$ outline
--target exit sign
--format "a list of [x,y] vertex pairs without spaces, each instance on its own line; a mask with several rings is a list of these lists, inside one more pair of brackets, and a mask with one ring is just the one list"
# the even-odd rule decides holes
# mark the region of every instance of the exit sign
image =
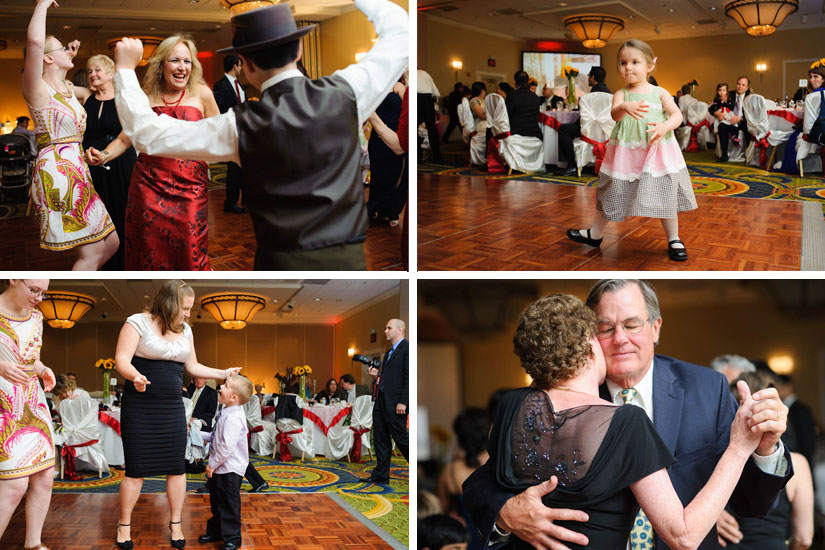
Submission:
[[488,66],[490,67],[494,67],[496,66],[496,62],[494,58],[489,58],[487,61]]

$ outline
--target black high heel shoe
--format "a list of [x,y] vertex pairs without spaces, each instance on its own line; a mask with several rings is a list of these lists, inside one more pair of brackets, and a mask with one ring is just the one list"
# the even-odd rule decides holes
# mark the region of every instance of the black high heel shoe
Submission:
[[[171,539],[171,543],[172,547],[181,550],[185,549],[186,542],[185,538],[181,539]],[[169,522],[170,532],[172,524],[181,524],[181,521],[175,522]]]
[[[121,550],[132,550],[134,546],[132,540],[130,539],[124,542],[118,542],[116,537],[116,546]],[[117,523],[118,527],[130,527],[131,524],[123,524]]]

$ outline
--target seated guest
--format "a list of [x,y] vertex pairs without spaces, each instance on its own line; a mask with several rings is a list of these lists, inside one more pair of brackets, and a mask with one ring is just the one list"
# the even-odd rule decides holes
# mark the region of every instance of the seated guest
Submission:
[[11,133],[14,134],[21,135],[27,138],[30,144],[30,155],[37,156],[36,135],[34,131],[28,129],[30,118],[25,116],[21,116],[17,118],[17,124]]
[[[212,430],[212,423],[217,410],[218,400],[218,392],[206,384],[206,379],[195,377],[188,387],[185,396],[191,399],[192,403],[192,415],[189,421],[189,427],[199,431],[208,432]],[[205,468],[200,459],[190,462],[186,462],[185,469],[187,473],[202,473]]]
[[284,393],[298,394],[300,386],[300,380],[298,376],[293,375],[292,367],[286,367],[287,381],[285,382],[285,386]]
[[343,375],[340,380],[340,384],[341,388],[338,392],[338,398],[349,403],[354,403],[356,398],[365,395],[371,395],[372,392],[368,386],[363,384],[357,384],[353,375],[348,373]]
[[52,414],[53,418],[57,417],[59,420],[59,405],[62,400],[75,398],[74,392],[76,388],[75,382],[63,374],[56,375],[56,382],[51,392],[52,394],[52,403],[53,409]]
[[537,95],[537,87],[538,83],[536,79],[531,77],[530,77],[528,81],[528,86],[530,90],[533,94]]
[[546,102],[545,108],[549,110],[563,110],[566,106],[565,97],[558,94],[560,93],[566,96],[567,82],[565,78],[558,76],[555,80],[553,89],[552,87],[551,89],[549,83],[545,84],[543,91]]
[[508,94],[505,101],[510,125],[510,132],[514,135],[519,135],[541,139],[542,136],[538,120],[539,109],[543,99],[530,91],[528,74],[524,71],[517,71],[514,77],[516,88],[512,93]]
[[710,367],[719,372],[725,376],[729,384],[733,384],[741,375],[756,372],[756,367],[752,362],[741,356],[730,354],[726,354],[715,357],[710,363]]
[[262,391],[264,387],[260,384],[255,384],[255,395],[261,403],[262,402],[263,402],[264,395]]
[[728,162],[728,144],[731,139],[738,142],[738,133],[741,129],[743,133],[742,148],[745,149],[749,142],[749,133],[743,105],[745,99],[751,92],[749,88],[749,78],[746,76],[741,76],[737,79],[736,92],[732,98],[731,116],[729,120],[730,124],[720,124],[718,128],[719,141],[721,149],[721,155],[720,162]]
[[467,550],[470,538],[466,527],[459,521],[446,515],[439,514],[425,517],[418,521],[418,550]]
[[823,88],[823,76],[825,76],[825,68],[818,64],[817,66],[810,68],[808,72],[808,82],[806,87],[799,88],[794,94],[793,99],[796,102],[804,99],[807,94],[813,91],[818,91]]
[[471,98],[469,103],[475,124],[475,131],[480,135],[485,135],[488,127],[487,116],[484,99],[487,94],[486,85],[482,82],[478,81],[473,83],[471,89]]
[[[567,124],[563,124],[559,127],[558,134],[558,158],[559,162],[567,162],[567,168],[560,168],[554,172],[554,175],[561,176],[571,176],[577,174],[577,168],[575,162],[573,143],[574,139],[581,136],[580,121]],[[606,72],[604,68],[600,66],[593,66],[588,74],[588,84],[591,86],[590,93],[595,92],[611,93],[609,89],[604,83]]]
[[317,393],[315,397],[315,402],[324,402],[328,403],[332,398],[338,397],[338,384],[336,378],[332,378],[327,381],[324,389]]

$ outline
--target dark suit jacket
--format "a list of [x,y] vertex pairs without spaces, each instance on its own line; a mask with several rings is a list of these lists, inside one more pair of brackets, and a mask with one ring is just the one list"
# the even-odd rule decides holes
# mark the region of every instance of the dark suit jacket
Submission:
[[592,85],[590,92],[600,92],[611,93],[609,89],[605,84],[604,82],[597,82],[593,87]]
[[225,75],[213,85],[213,94],[219,109],[221,113],[224,113],[236,105],[240,104],[235,88]]
[[[737,406],[724,377],[711,369],[683,362],[666,356],[655,355],[653,381],[654,426],[677,461],[667,472],[683,505],[687,505],[705,484],[729,441],[730,428]],[[785,448],[785,454],[789,466],[787,476],[775,476],[763,473],[750,458],[747,463],[729,504],[736,513],[742,516],[759,516],[768,512],[780,491],[792,474],[789,451]],[[474,522],[479,528],[486,547],[492,527],[504,502],[514,494],[499,488],[495,480],[495,472],[488,471],[485,465],[474,472],[464,484],[464,501]],[[718,548],[716,532],[714,527],[698,548],[705,550]],[[664,550],[669,547],[657,536],[657,549]],[[604,384],[601,389],[602,398],[612,401]]]
[[[207,385],[203,389],[193,411],[192,417],[200,419],[203,423],[201,430],[208,432],[212,430],[212,422],[216,414],[218,402],[218,395],[216,390]],[[195,391],[194,382],[187,387],[186,396],[191,399]]]
[[807,460],[812,463],[815,446],[815,424],[811,408],[796,399],[789,408],[787,423],[788,428],[782,438],[784,442],[790,450],[804,455]]
[[399,345],[388,360],[385,354],[382,364],[381,375],[383,379],[384,389],[383,388],[385,409],[388,414],[394,415],[398,403],[403,403],[409,410],[409,382],[409,344],[406,338],[397,344]]
[[508,95],[505,101],[510,125],[511,134],[520,135],[542,139],[542,135],[538,123],[539,109],[544,100],[543,98],[530,91],[529,87],[525,86],[516,90]]

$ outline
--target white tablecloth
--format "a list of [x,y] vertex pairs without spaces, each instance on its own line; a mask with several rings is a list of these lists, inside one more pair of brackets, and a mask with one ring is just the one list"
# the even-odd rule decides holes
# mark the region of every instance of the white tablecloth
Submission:
[[[542,122],[541,124],[543,136],[545,160],[545,164],[558,164],[558,137],[557,130],[550,126]],[[543,120],[543,116],[547,116],[557,120],[561,124],[567,124],[575,122],[580,119],[580,115],[579,111],[563,111],[543,111],[540,115],[540,119]]]
[[[312,435],[313,447],[315,455],[329,455],[329,445],[328,438],[324,431],[344,421],[347,415],[342,413],[347,409],[351,409],[350,403],[339,403],[332,405],[313,405],[304,409],[304,415],[306,419],[309,419],[312,425]],[[316,418],[323,424],[323,428],[316,423]],[[304,426],[307,426],[308,422],[304,422]]]
[[[104,456],[110,466],[119,466],[125,463],[122,439],[118,433],[106,423],[98,421],[99,437],[98,441],[102,444]],[[102,411],[102,414],[108,415],[119,423],[120,421],[120,410],[113,411]],[[55,431],[54,434],[54,442],[56,446],[61,446],[64,441],[63,434]]]

